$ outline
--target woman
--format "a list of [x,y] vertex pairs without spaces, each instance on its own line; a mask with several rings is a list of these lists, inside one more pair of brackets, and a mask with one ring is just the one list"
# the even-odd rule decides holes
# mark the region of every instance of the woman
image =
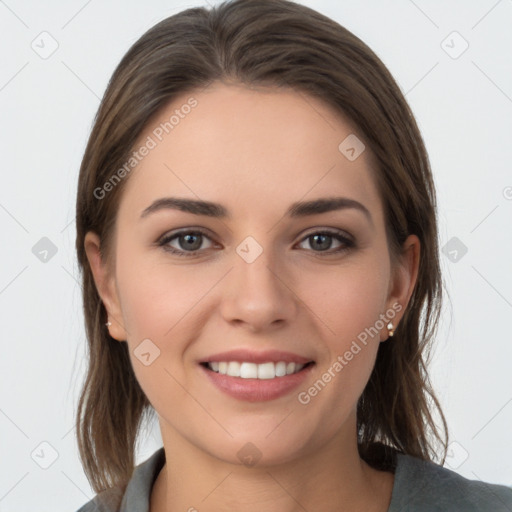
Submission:
[[[137,41],[119,64],[105,93],[82,161],[77,200],[77,252],[83,275],[84,309],[91,358],[77,413],[80,456],[87,475],[98,496],[80,509],[135,512],[297,510],[345,511],[454,510],[512,510],[512,492],[507,487],[468,480],[434,462],[445,460],[448,435],[445,419],[429,383],[425,362],[439,316],[442,284],[438,258],[435,190],[424,144],[409,107],[386,67],[364,43],[338,24],[312,10],[285,0],[235,0],[210,9],[188,9],[159,23]],[[134,471],[134,449],[141,424],[157,414],[164,446]],[[434,420],[433,404],[443,424],[444,436]]]

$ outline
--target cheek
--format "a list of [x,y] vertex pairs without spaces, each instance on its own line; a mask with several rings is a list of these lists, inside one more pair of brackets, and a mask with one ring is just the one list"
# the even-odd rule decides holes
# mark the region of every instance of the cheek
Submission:
[[164,338],[169,337],[182,320],[187,318],[194,310],[203,297],[218,279],[210,271],[193,266],[167,264],[146,255],[133,253],[130,257],[120,258],[117,273],[118,287],[125,328],[128,333],[129,340],[133,343],[140,339],[147,338],[153,339],[158,343],[163,342]]
[[301,277],[301,289],[299,295],[322,323],[333,342],[340,349],[366,329],[374,326],[380,314],[384,312],[388,286],[388,273],[386,265],[375,261],[371,264],[342,265],[338,268],[333,267],[312,273],[305,272]]
[[195,332],[199,327],[197,315],[198,305],[203,297],[218,279],[212,276],[184,266],[173,267],[161,263],[155,264],[148,256],[142,257],[132,253],[130,257],[121,258],[117,270],[118,288],[131,362],[138,382],[155,409],[160,410],[168,406],[168,395],[173,396],[173,404],[186,399],[186,395],[177,382],[187,382],[183,359],[190,339],[194,338]]
[[341,266],[335,270],[331,267],[328,272],[316,273],[314,277],[307,273],[301,277],[303,288],[301,294],[306,304],[318,318],[317,324],[322,331],[326,350],[319,364],[317,380],[298,397],[301,404],[312,402],[330,414],[333,421],[333,428],[345,418],[346,413],[354,407],[370,376],[380,344],[380,331],[383,325],[379,317],[385,310],[388,282],[388,272],[385,262],[380,263],[375,260],[370,264],[362,264],[361,259],[358,264]]

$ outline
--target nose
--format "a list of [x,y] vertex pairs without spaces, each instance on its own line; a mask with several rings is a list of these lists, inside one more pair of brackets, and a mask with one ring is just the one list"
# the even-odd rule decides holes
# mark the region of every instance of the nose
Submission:
[[224,320],[232,324],[242,325],[252,332],[258,332],[282,327],[293,320],[297,314],[299,300],[293,291],[293,287],[283,272],[274,263],[269,255],[264,251],[254,262],[248,263],[241,258],[236,261],[234,267],[226,277],[222,296],[221,313]]

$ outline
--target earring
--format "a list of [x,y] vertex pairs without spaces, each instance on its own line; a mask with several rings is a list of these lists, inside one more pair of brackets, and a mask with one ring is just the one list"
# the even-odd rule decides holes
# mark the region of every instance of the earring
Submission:
[[388,336],[391,337],[393,337],[395,330],[392,322],[389,322],[387,325],[388,332]]
[[109,320],[105,325],[108,327],[110,327],[112,324]]

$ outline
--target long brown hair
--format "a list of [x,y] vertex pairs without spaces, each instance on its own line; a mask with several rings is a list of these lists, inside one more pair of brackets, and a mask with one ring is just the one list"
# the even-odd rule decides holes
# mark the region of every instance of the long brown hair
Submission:
[[[219,79],[254,86],[286,87],[317,97],[348,118],[358,129],[377,162],[376,180],[384,206],[390,252],[395,258],[408,234],[417,234],[421,243],[419,274],[413,295],[392,341],[380,344],[375,366],[357,407],[359,456],[375,467],[385,467],[390,454],[397,451],[428,460],[437,459],[439,444],[444,462],[448,437],[447,424],[426,372],[432,340],[439,319],[442,291],[438,249],[435,191],[428,158],[420,132],[409,106],[391,74],[372,50],[344,27],[313,10],[287,0],[236,0],[208,8],[191,8],[163,20],[143,35],[128,51],[113,74],[99,108],[81,165],[78,187],[76,221],[77,233],[76,248],[83,281],[83,296],[88,354],[88,369],[79,400],[76,421],[80,457],[88,479],[96,492],[126,484],[133,471],[137,437],[143,422],[155,413],[137,381],[130,363],[127,344],[113,341],[104,325],[107,315],[95,286],[84,248],[84,235],[90,230],[100,235],[102,256],[108,262],[118,204],[127,176],[101,199],[97,191],[124,165],[149,120],[178,95],[204,87]],[[432,414],[438,411],[444,430],[443,439]]]

